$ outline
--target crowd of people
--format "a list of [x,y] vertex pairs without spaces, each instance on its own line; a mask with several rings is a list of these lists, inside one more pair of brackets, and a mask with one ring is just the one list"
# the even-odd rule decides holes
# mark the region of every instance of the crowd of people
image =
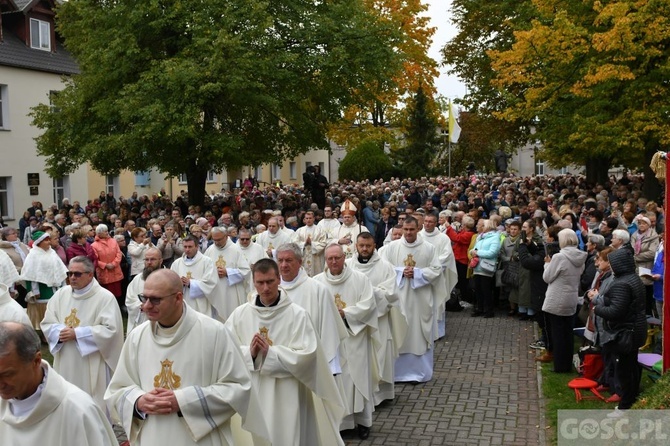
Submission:
[[[627,176],[594,186],[574,175],[517,178],[503,175],[329,183],[318,170],[311,170],[300,185],[258,187],[255,181],[245,181],[242,188],[210,194],[203,205],[192,205],[183,191],[174,202],[165,192],[117,198],[104,192],[84,205],[67,199],[46,209],[34,201],[15,226],[1,228],[0,254],[0,332],[9,334],[0,343],[0,382],[7,362],[25,371],[23,385],[0,387],[0,412],[15,420],[0,429],[0,440],[24,428],[16,414],[38,410],[40,394],[71,392],[71,383],[89,395],[96,410],[89,416],[110,419],[123,427],[132,444],[157,444],[160,440],[192,445],[206,437],[209,444],[263,444],[334,444],[343,444],[339,432],[368,438],[376,405],[394,398],[395,382],[426,382],[432,379],[434,342],[445,335],[445,312],[472,307],[472,317],[513,317],[538,323],[543,336],[530,346],[541,351],[538,361],[553,363],[555,373],[572,371],[573,330],[584,307],[587,338],[604,352],[606,370],[599,382],[621,410],[629,409],[637,397],[640,376],[635,353],[646,333],[646,318],[662,313],[664,209],[641,195],[642,177]],[[54,356],[53,368],[41,359],[38,334]],[[72,404],[86,399],[80,391],[73,396]],[[106,444],[98,428],[95,444]]]

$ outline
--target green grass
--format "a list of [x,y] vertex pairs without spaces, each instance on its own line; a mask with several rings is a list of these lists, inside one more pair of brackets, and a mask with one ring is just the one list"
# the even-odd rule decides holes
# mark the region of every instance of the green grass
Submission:
[[[577,372],[569,373],[556,373],[552,372],[553,364],[545,362],[542,366],[542,390],[545,401],[546,427],[550,428],[547,433],[547,440],[553,445],[557,444],[557,437],[556,433],[558,410],[589,409],[614,409],[617,403],[606,403],[600,400],[582,400],[579,404],[576,400],[574,391],[568,387],[568,382],[577,377]],[[670,408],[670,377],[666,376],[666,380],[660,379],[656,385],[648,377],[649,373],[643,370],[641,382],[641,395],[634,408],[656,409],[665,404],[664,408]],[[581,340],[575,339],[575,353],[581,345]],[[593,394],[588,391],[582,391],[582,396],[589,396]],[[644,407],[638,407],[643,400],[647,402]],[[609,392],[602,393],[605,398],[610,397]],[[663,387],[658,386],[663,382]]]

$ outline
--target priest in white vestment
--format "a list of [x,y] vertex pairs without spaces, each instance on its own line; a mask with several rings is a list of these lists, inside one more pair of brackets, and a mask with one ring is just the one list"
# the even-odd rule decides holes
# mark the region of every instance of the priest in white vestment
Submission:
[[435,340],[441,338],[446,335],[445,322],[445,306],[458,280],[456,265],[450,238],[445,234],[440,232],[437,228],[437,218],[432,214],[427,214],[424,219],[423,228],[419,233],[423,240],[434,246],[437,252],[439,261],[442,266],[442,275],[433,284],[435,301],[435,307],[437,311],[436,317],[437,329],[435,336]]
[[216,300],[212,298],[212,293],[218,282],[218,278],[216,266],[210,258],[203,255],[199,250],[199,243],[197,239],[191,235],[183,239],[182,245],[184,252],[181,258],[174,261],[170,269],[175,272],[180,276],[183,286],[183,291],[184,301],[192,308],[201,313],[213,318],[218,318],[218,313],[215,306]]
[[341,224],[338,219],[334,217],[331,205],[327,205],[324,209],[324,217],[318,222],[317,227],[321,228],[327,235],[329,239],[335,238],[335,235]]
[[0,283],[0,322],[7,321],[11,321],[25,324],[32,327],[32,325],[27,315],[26,311],[10,294],[8,286],[3,283]]
[[10,256],[3,250],[0,249],[0,283],[7,285],[8,289],[13,289],[15,283],[20,280],[18,272],[16,267]]
[[36,445],[45,444],[51,446],[117,446],[118,442],[104,411],[98,406],[89,395],[60,376],[41,356],[41,341],[36,332],[28,325],[12,322],[0,322],[0,374],[3,384],[0,388],[0,445]]
[[366,276],[345,266],[345,255],[341,246],[334,244],[326,248],[327,270],[315,277],[333,293],[336,305],[350,335],[343,340],[341,348],[342,381],[347,405],[346,415],[341,425],[342,430],[357,428],[360,439],[368,438],[372,422],[372,413],[374,409],[373,393],[379,382],[379,374],[376,357],[376,352],[379,347],[377,307],[371,283]]
[[50,351],[54,358],[53,368],[71,383],[76,385],[91,396],[98,405],[104,409],[104,392],[116,367],[124,340],[122,317],[116,299],[112,293],[98,284],[94,277],[94,266],[88,257],[78,256],[70,260],[68,271],[70,285],[61,288],[49,301],[41,327],[48,342]]
[[281,279],[281,288],[286,294],[290,300],[305,309],[309,314],[315,329],[321,340],[321,344],[333,375],[339,375],[341,371],[339,355],[339,347],[342,340],[349,335],[337,308],[333,295],[324,285],[308,276],[302,265],[302,250],[294,243],[279,246],[276,253]]
[[328,235],[314,224],[315,217],[313,211],[307,211],[302,219],[305,225],[297,229],[294,234],[292,241],[299,246],[302,251],[302,256],[303,260],[302,264],[304,269],[310,277],[312,277],[322,272],[325,264],[324,250],[328,240]]
[[262,246],[269,258],[274,258],[274,251],[279,246],[291,242],[291,235],[280,230],[277,217],[271,217],[268,222],[268,229],[260,234],[258,236],[255,242]]
[[277,265],[272,259],[261,259],[253,267],[254,281],[258,292],[251,301],[237,308],[225,323],[241,345],[245,366],[251,371],[254,387],[259,392],[270,433],[270,441],[275,445],[326,446],[344,444],[338,430],[343,411],[343,404],[320,343],[319,337],[314,328],[309,315],[305,310],[293,302],[279,289],[280,279]]
[[144,260],[144,268],[140,274],[137,274],[127,287],[126,297],[125,301],[128,315],[127,320],[126,335],[132,331],[135,327],[140,325],[147,320],[146,316],[141,309],[142,304],[139,299],[138,295],[143,293],[145,280],[151,272],[161,268],[163,260],[161,251],[156,247],[146,249]]
[[[236,244],[246,259],[249,264],[250,268],[259,260],[264,258],[268,258],[267,254],[261,245],[252,240],[253,236],[249,230],[243,228],[239,230],[238,237]],[[255,289],[253,285],[252,274],[249,274],[246,281],[246,287],[248,292],[254,292]]]
[[408,216],[403,225],[403,237],[384,247],[382,257],[394,266],[396,273],[396,281],[402,311],[408,321],[408,331],[404,341],[399,350],[400,355],[396,361],[395,370],[395,382],[426,382],[432,379],[433,369],[435,314],[435,302],[433,295],[432,283],[443,273],[435,247],[418,237],[418,222],[414,217]]
[[[195,311],[184,303],[182,282],[175,272],[165,269],[160,269],[150,274],[145,283],[144,293],[140,297],[143,302],[143,309],[150,321],[134,329],[126,340],[117,369],[107,390],[105,398],[114,420],[122,425],[132,446],[196,445],[213,446],[252,444],[249,432],[259,441],[269,437],[256,391],[252,388],[250,375],[245,366],[240,349],[230,332],[220,322]],[[240,414],[242,431],[236,414]]]
[[385,400],[393,400],[395,396],[394,385],[395,370],[394,372],[395,361],[399,354],[399,349],[403,342],[408,329],[406,319],[400,310],[400,306],[395,283],[396,275],[393,265],[382,259],[376,251],[374,237],[368,233],[360,233],[357,240],[357,256],[346,261],[348,267],[365,275],[371,282],[375,296],[377,310],[380,345],[376,352],[380,377],[378,389],[374,393],[374,401],[375,407]]
[[247,301],[247,279],[251,273],[248,262],[238,247],[229,237],[226,228],[215,227],[211,228],[211,237],[214,243],[208,248],[204,255],[212,260],[215,266],[218,277],[217,283],[211,294],[211,300],[218,313],[220,320],[225,321],[235,308]]
[[353,203],[349,200],[346,200],[341,207],[341,214],[343,222],[341,226],[335,231],[333,237],[342,248],[347,259],[353,257],[356,251],[356,244],[355,244],[358,234],[362,232],[369,232],[367,228],[356,220],[356,213],[357,209]]

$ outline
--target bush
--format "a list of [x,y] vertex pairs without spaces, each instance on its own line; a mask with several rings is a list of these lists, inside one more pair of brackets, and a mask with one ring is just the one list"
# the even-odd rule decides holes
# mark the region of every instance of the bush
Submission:
[[[631,407],[634,409],[657,410],[661,410],[670,409],[670,373],[665,373],[657,382],[652,385],[647,387],[638,398],[637,402]],[[642,369],[642,380],[650,379],[647,376],[648,372]]]
[[349,180],[360,181],[365,179],[380,178],[389,178],[392,174],[393,170],[393,166],[390,159],[386,153],[384,153],[383,144],[377,141],[367,140],[349,152],[340,163],[338,173],[340,180]]

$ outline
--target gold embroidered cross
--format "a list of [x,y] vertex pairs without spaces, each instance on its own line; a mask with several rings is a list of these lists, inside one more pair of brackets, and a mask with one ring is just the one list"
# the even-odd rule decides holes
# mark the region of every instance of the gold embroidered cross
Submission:
[[167,360],[161,361],[161,370],[159,374],[154,376],[154,388],[163,388],[173,390],[180,388],[181,381],[181,377],[173,372],[172,367],[174,361],[170,361],[166,358]]
[[75,328],[79,327],[80,323],[80,319],[76,317],[77,313],[77,309],[72,307],[70,315],[65,318],[65,325],[70,328]]
[[259,330],[261,337],[262,337],[267,341],[268,345],[272,346],[273,344],[272,340],[269,337],[269,329],[266,327],[261,327]]

